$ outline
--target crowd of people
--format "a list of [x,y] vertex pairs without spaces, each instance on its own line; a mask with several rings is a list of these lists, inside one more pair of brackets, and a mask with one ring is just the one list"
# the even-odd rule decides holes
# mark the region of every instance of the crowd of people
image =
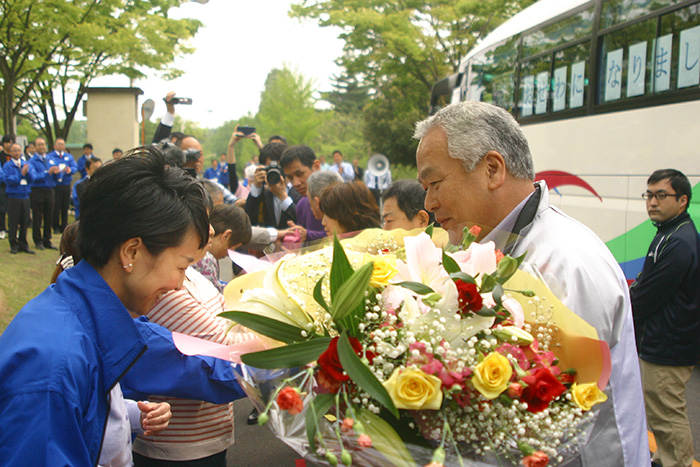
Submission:
[[[75,206],[75,218],[79,218],[79,195],[85,186],[82,182],[88,179],[101,165],[102,161],[93,154],[93,146],[88,143],[83,146],[83,154],[77,160],[66,149],[65,139],[59,138],[55,140],[52,151],[48,151],[46,140],[40,137],[30,142],[23,149],[11,134],[2,137],[2,148],[0,155],[0,240],[9,239],[11,254],[25,253],[35,254],[31,248],[27,237],[29,225],[32,227],[32,240],[37,250],[57,249],[51,242],[52,234],[62,234],[68,224],[71,205]],[[115,148],[112,154],[112,159],[118,159],[122,154],[121,149]]]
[[[64,140],[57,140],[50,154],[42,137],[33,142],[34,152],[29,160],[12,138],[3,138],[3,171],[11,253],[31,252],[26,238],[31,210],[33,241],[37,249],[52,248],[51,232],[63,232],[54,284],[25,306],[0,338],[0,425],[14,428],[0,431],[0,463],[95,465],[226,465],[226,452],[233,442],[233,401],[243,395],[231,371],[210,358],[177,356],[171,332],[179,332],[223,344],[242,342],[253,336],[216,315],[225,310],[219,261],[234,250],[259,256],[284,248],[373,228],[414,230],[437,224],[446,230],[455,245],[466,226],[481,226],[480,241],[493,241],[505,253],[520,256],[539,272],[562,302],[593,326],[610,348],[612,371],[595,427],[574,466],[648,466],[647,417],[660,445],[654,461],[663,466],[691,464],[693,453],[684,401],[684,386],[700,353],[693,340],[700,328],[700,241],[686,210],[692,194],[686,177],[678,171],[662,171],[651,176],[645,196],[650,216],[659,229],[639,279],[632,287],[632,296],[618,264],[598,236],[550,204],[546,182],[534,182],[534,166],[526,138],[512,116],[496,106],[472,102],[450,105],[416,125],[418,180],[391,180],[391,171],[378,174],[345,161],[341,151],[334,151],[329,165],[306,144],[288,145],[284,136],[272,135],[265,144],[257,131],[234,130],[226,150],[205,171],[202,145],[194,136],[173,132],[174,110],[171,93],[166,96],[167,112],[158,126],[152,143],[103,164],[87,143],[78,162],[66,152]],[[248,139],[259,151],[238,176],[236,146]],[[72,191],[77,222],[69,225],[67,213]],[[675,382],[660,389],[657,378]],[[246,273],[234,263],[234,274]]]

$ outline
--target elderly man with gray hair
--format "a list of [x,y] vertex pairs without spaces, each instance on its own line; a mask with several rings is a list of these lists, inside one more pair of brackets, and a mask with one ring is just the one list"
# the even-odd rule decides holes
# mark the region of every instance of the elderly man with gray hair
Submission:
[[[323,220],[323,213],[320,209],[320,199],[324,189],[335,184],[344,182],[343,178],[336,172],[327,170],[323,170],[313,173],[307,180],[307,192],[311,209],[314,217],[318,220]],[[321,238],[325,236],[325,231],[323,234]]]
[[450,105],[416,125],[414,137],[420,141],[416,157],[419,180],[426,192],[425,208],[435,213],[436,221],[449,232],[453,242],[459,238],[465,226],[479,225],[482,229],[479,241],[494,240],[499,248],[515,257],[525,254],[525,261],[537,269],[556,296],[570,309],[596,328],[600,339],[608,343],[611,351],[612,373],[605,391],[609,399],[602,404],[592,434],[577,459],[567,465],[634,467],[650,465],[643,398],[628,288],[620,267],[602,241],[591,231],[550,204],[548,190],[544,182],[534,182],[534,165],[527,140],[515,119],[503,109],[480,102],[465,102]]

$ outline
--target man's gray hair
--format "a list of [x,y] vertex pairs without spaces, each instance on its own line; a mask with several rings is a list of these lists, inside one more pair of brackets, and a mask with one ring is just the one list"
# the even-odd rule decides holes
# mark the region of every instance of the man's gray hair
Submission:
[[466,171],[472,171],[488,151],[495,151],[501,154],[505,161],[507,171],[516,178],[533,180],[535,175],[533,162],[528,143],[518,123],[506,110],[490,104],[473,101],[467,101],[459,103],[451,104],[441,109],[434,115],[416,124],[414,138],[420,140],[436,127],[442,128],[446,132],[448,143],[448,150],[450,157],[460,160]]
[[307,184],[308,196],[311,198],[319,196],[320,198],[323,189],[336,183],[343,183],[343,180],[339,173],[332,171],[325,170],[315,172],[310,175],[307,180]]

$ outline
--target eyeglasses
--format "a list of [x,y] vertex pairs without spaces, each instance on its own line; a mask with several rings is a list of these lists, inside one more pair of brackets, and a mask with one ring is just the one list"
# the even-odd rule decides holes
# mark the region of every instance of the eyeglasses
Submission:
[[654,193],[648,192],[644,192],[646,193],[642,193],[641,197],[645,200],[649,200],[654,198],[655,197],[658,201],[662,201],[666,199],[668,197],[675,197],[677,200],[679,196],[684,196],[681,194],[672,194],[664,192],[658,192]]

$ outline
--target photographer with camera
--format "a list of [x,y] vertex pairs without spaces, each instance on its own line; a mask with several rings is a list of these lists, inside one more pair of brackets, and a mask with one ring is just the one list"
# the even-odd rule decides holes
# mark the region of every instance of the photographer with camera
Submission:
[[176,97],[176,92],[170,91],[163,100],[166,104],[166,113],[160,121],[152,140],[153,143],[158,143],[167,138],[171,138],[172,129],[175,119],[175,104],[186,105],[192,105],[192,98],[182,98]]
[[295,203],[302,197],[297,191],[286,183],[279,161],[286,146],[280,143],[269,143],[260,150],[259,160],[262,165],[258,166],[251,186],[249,195],[246,201],[245,210],[250,218],[252,225],[271,227],[281,230],[288,228],[288,221],[297,222]]
[[226,161],[229,177],[229,185],[230,191],[236,193],[238,190],[238,178],[236,168],[236,164],[235,145],[240,141],[244,139],[251,139],[254,143],[258,150],[262,150],[263,146],[262,142],[254,127],[236,125],[228,145],[226,157]]

